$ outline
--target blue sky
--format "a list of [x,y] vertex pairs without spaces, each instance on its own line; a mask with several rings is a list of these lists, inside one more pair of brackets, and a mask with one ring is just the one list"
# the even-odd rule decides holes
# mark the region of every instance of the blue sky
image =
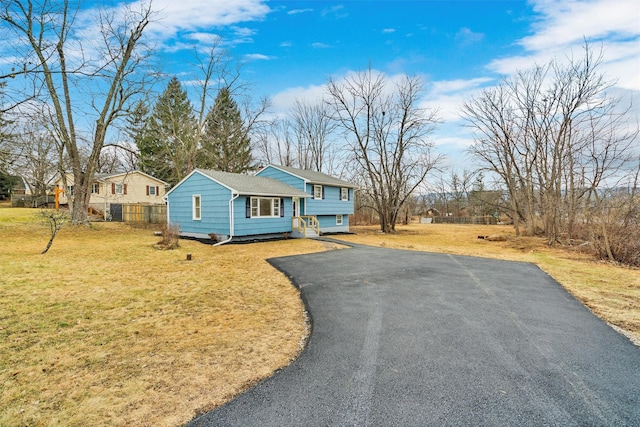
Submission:
[[473,141],[469,130],[463,127],[458,115],[459,104],[482,88],[496,83],[500,78],[539,63],[573,54],[579,55],[585,38],[597,49],[604,49],[603,71],[618,81],[617,88],[626,97],[637,100],[640,93],[640,3],[635,0],[551,0],[439,1],[432,0],[384,1],[270,1],[246,0],[205,2],[193,1],[200,21],[191,23],[187,10],[193,0],[183,0],[176,4],[168,3],[162,13],[163,30],[157,34],[170,47],[166,53],[167,72],[180,73],[184,68],[186,50],[175,49],[217,34],[235,58],[245,62],[242,76],[252,82],[256,93],[271,97],[275,111],[283,114],[296,99],[316,99],[320,97],[328,77],[340,78],[351,71],[364,69],[370,66],[391,76],[404,73],[422,75],[426,83],[424,105],[439,109],[443,123],[433,137],[441,152],[446,154],[454,166],[466,162],[462,151]]
[[[640,4],[637,0],[506,0],[484,1],[445,0],[369,1],[349,0],[333,1],[200,0],[153,0],[153,8],[158,10],[158,18],[146,35],[157,47],[157,53],[162,72],[177,76],[186,83],[194,78],[193,49],[206,51],[215,37],[221,37],[223,45],[235,59],[244,63],[242,77],[251,82],[256,96],[269,96],[273,102],[273,114],[284,114],[296,99],[316,99],[320,97],[328,77],[340,78],[350,72],[371,67],[392,77],[404,73],[421,75],[426,81],[423,105],[439,109],[443,124],[434,136],[435,143],[454,163],[462,161],[464,148],[472,142],[470,132],[463,127],[458,115],[459,104],[483,88],[495,84],[502,77],[552,58],[581,53],[581,46],[586,37],[596,50],[602,46],[604,53],[603,71],[618,81],[615,90],[628,99],[640,100]],[[115,4],[96,0],[83,3],[88,9],[97,4]],[[135,6],[141,1],[125,1],[112,7]],[[0,52],[6,54],[6,45]]]

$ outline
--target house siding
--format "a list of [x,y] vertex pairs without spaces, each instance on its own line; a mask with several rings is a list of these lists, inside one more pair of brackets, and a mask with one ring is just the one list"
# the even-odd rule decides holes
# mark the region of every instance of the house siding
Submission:
[[292,202],[290,197],[284,199],[284,217],[250,218],[246,218],[246,200],[252,196],[240,196],[234,202],[234,220],[235,236],[249,236],[263,234],[271,234],[288,233],[292,231],[291,224]]
[[[324,199],[317,199],[309,198],[306,202],[306,215],[330,215],[341,214],[346,215],[354,213],[353,193],[353,189],[349,187],[349,201],[344,201],[340,200],[340,188],[326,185],[323,185],[324,193]],[[313,196],[313,184],[308,183],[305,190],[309,194]]]
[[320,226],[321,231],[325,233],[345,233],[349,232],[349,216],[345,214],[343,216],[343,225],[336,225],[336,215],[321,215],[317,216]]
[[255,175],[259,176],[272,178],[289,185],[301,191],[305,191],[305,184],[304,180],[270,166],[265,167]]
[[[169,222],[179,226],[181,234],[194,237],[206,238],[212,233],[221,236],[228,236],[230,228],[229,217],[229,201],[232,196],[231,191],[227,188],[198,173],[194,174],[184,181],[168,195],[169,215]],[[195,194],[201,196],[201,220],[194,220],[192,216],[192,198]]]

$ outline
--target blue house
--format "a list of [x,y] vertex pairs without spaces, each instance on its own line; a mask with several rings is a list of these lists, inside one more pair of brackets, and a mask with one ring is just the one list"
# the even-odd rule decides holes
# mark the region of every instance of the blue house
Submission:
[[293,217],[299,217],[306,222],[318,222],[319,231],[323,233],[332,232],[349,232],[349,215],[354,213],[354,193],[355,185],[320,172],[305,170],[282,166],[270,165],[257,172],[257,176],[273,178],[304,192],[308,196],[304,198],[292,197]]
[[353,185],[321,173],[270,165],[262,170],[255,176],[199,169],[193,171],[166,194],[168,223],[179,227],[181,236],[216,240],[221,243],[262,238],[279,237],[288,234],[293,237],[315,237],[324,232],[345,232],[349,230],[348,214],[353,213]]

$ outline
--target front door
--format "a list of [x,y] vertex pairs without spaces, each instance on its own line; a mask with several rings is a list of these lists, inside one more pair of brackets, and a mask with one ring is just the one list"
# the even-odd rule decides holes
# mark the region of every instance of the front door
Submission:
[[292,224],[293,228],[297,228],[299,225],[298,223],[299,219],[297,218],[299,215],[299,198],[297,197],[293,197],[292,200],[292,212],[293,222]]

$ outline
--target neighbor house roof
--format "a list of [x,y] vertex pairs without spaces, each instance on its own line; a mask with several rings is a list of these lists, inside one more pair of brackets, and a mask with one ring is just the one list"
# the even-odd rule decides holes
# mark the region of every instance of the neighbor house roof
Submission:
[[341,187],[356,188],[357,186],[346,181],[334,177],[324,173],[310,170],[306,170],[285,166],[275,165],[271,164],[269,166],[280,170],[302,179],[310,183],[317,184],[331,185],[332,186]]
[[291,186],[271,178],[241,174],[224,172],[212,170],[197,169],[193,172],[198,172],[210,178],[238,194],[245,195],[270,196],[310,197],[310,195]]
[[96,174],[94,176],[94,180],[100,181],[107,180],[114,177],[125,175],[135,174],[139,174],[164,184],[165,186],[169,184],[158,178],[152,176],[143,172],[138,170],[133,170],[135,171],[121,172],[112,173]]
[[[139,174],[147,177],[154,180],[167,186],[170,184],[160,179],[148,174],[138,170],[134,170],[126,172],[104,173],[97,173],[93,176],[94,181],[106,181],[112,178],[119,176],[124,176],[134,174]],[[65,173],[67,177],[73,177],[73,172],[67,171]],[[63,178],[59,177],[57,183]]]

